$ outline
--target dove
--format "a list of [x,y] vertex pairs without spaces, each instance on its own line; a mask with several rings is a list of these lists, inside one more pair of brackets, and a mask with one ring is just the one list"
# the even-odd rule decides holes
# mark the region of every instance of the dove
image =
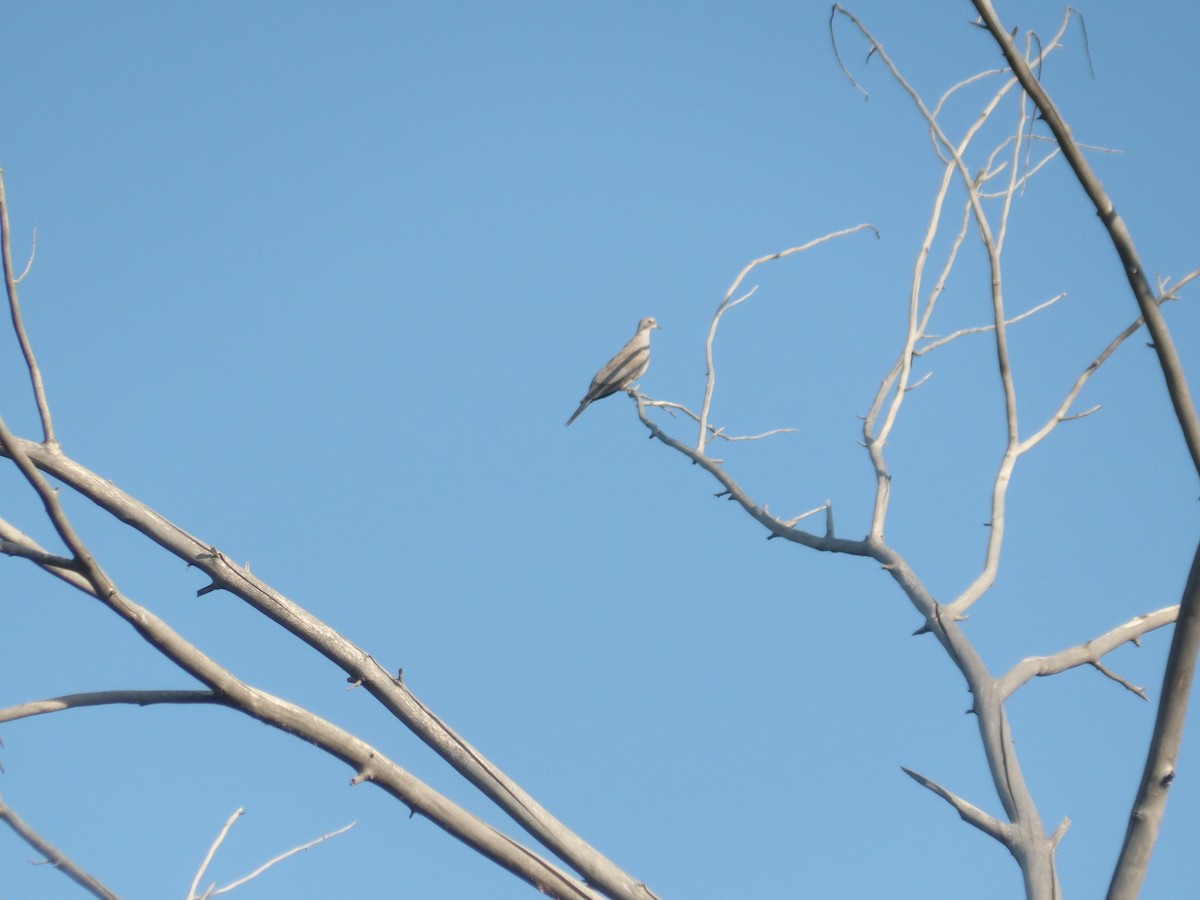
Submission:
[[660,327],[653,317],[645,317],[639,322],[637,332],[615,356],[597,372],[577,409],[566,422],[567,427],[594,401],[626,389],[645,373],[649,364],[650,342],[650,332]]

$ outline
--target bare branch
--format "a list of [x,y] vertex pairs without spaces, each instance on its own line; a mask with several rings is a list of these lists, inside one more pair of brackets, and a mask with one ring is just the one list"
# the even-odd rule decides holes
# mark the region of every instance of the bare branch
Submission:
[[245,813],[244,808],[239,807],[226,821],[211,845],[194,877],[187,894],[187,900],[193,900],[196,895],[196,889],[200,881],[211,862],[217,850],[225,838],[235,821]]
[[[360,647],[228,558],[223,552],[194,536],[61,452],[11,436],[0,418],[0,455],[8,455],[21,467],[23,461],[31,462],[208,576],[221,589],[234,594],[338,665],[452,766],[545,846],[580,872],[586,882],[615,897],[648,898],[654,896],[645,885],[615,865],[569,829],[478,750],[436,716],[410,690]],[[480,837],[489,849],[480,851],[489,858],[499,852],[509,860],[500,864],[513,872],[537,872],[546,862],[493,829],[494,835]],[[567,886],[567,897],[587,890],[571,879],[537,875],[542,885]],[[118,601],[123,611],[141,632],[139,615],[118,592],[108,604]],[[155,631],[144,635],[153,646],[159,647],[158,627],[168,627],[144,609]],[[183,639],[167,629],[168,642]],[[428,808],[422,803],[410,804],[422,811]],[[186,652],[200,652],[185,642]],[[526,854],[531,861],[513,862]],[[389,785],[388,791],[403,800]]]
[[1095,175],[1056,106],[1015,46],[1011,35],[1001,25],[990,0],[971,0],[1022,86],[1035,103],[1042,118],[1050,128],[1081,186],[1095,207],[1123,264],[1128,281],[1150,333],[1179,423],[1196,469],[1200,473],[1200,424],[1173,340],[1158,307],[1130,233],[1100,181]]
[[[994,331],[996,326],[993,324],[962,329],[940,338],[933,340],[928,344],[914,350],[913,355],[920,356],[961,337],[967,335]],[[1065,292],[1057,295],[1025,312],[1005,321],[1005,327],[1021,321],[1041,311],[1063,299],[1066,295]]]
[[1196,649],[1200,641],[1200,547],[1198,546],[1183,594],[1164,673],[1160,701],[1142,778],[1131,811],[1124,841],[1109,888],[1108,900],[1137,900],[1165,810],[1168,792],[1174,778],[1190,692],[1196,669]]
[[50,843],[19,817],[0,797],[0,821],[4,822],[22,839],[32,847],[50,863],[94,896],[106,900],[119,900],[118,896],[106,887],[97,879],[82,869],[60,850]]
[[76,569],[77,565],[74,560],[64,557],[57,556],[38,549],[31,548],[21,543],[0,539],[0,553],[10,556],[28,559],[36,563],[43,568]]
[[1056,848],[1071,825],[1071,821],[1069,817],[1064,817],[1050,839],[1052,848]]
[[1172,285],[1160,284],[1160,302],[1163,300],[1178,300],[1177,292],[1188,283],[1200,276],[1200,268],[1191,272]]
[[[752,435],[727,435],[722,428],[708,424],[710,439],[719,439],[731,442],[758,440],[779,434],[793,433],[799,430],[795,428],[778,428]],[[644,394],[639,395],[644,405],[662,409],[673,415],[675,411],[681,412],[699,423],[700,417],[684,405],[671,401],[664,401],[656,400]]]
[[274,865],[292,856],[305,851],[331,838],[346,832],[355,826],[355,821],[351,823],[299,846],[293,848],[277,856],[263,864],[247,875],[227,885],[215,890],[211,890],[204,895],[206,898],[228,893],[260,875]]
[[1075,381],[1058,408],[1041,427],[1022,442],[1019,448],[1020,454],[1027,452],[1043,440],[1062,422],[1090,415],[1097,407],[1075,415],[1068,415],[1067,411],[1074,402],[1088,381],[1125,341],[1142,327],[1144,320],[1140,316],[1109,343],[1106,347],[1084,370]]
[[1097,661],[1091,662],[1092,667],[1110,679],[1119,684],[1145,701],[1149,702],[1149,698],[1142,687],[1134,685],[1126,679],[1118,675],[1110,670],[1101,663]]
[[27,366],[36,403],[42,425],[44,442],[52,446],[56,444],[52,421],[39,367],[24,327],[17,291],[18,278],[14,274],[12,265],[9,220],[4,184],[3,169],[0,169],[0,252],[10,313],[15,333]]
[[20,275],[15,278],[15,282],[19,284],[28,275],[35,260],[37,243],[37,230],[35,226],[32,233],[30,254],[25,267]]
[[112,690],[71,694],[43,700],[29,702],[5,708],[0,708],[0,723],[66,710],[95,706],[125,704],[144,706],[160,704],[191,704],[204,703],[232,706],[230,701],[212,691],[200,690]]
[[746,265],[732,283],[718,307],[711,322],[706,344],[706,367],[707,376],[704,398],[699,418],[699,431],[696,448],[699,453],[703,453],[708,441],[708,420],[715,383],[715,370],[713,360],[713,345],[720,320],[727,310],[748,299],[757,288],[736,299],[731,299],[747,275],[758,265],[806,251],[820,244],[866,229],[872,230],[879,237],[879,232],[874,226],[866,223],[833,232],[800,245],[755,259]]
[[909,768],[902,766],[902,770],[919,784],[941,797],[957,811],[962,819],[995,839],[1006,846],[1010,846],[1011,842],[1010,827],[966,801],[942,786]]
[[[1176,604],[1133,619],[1096,638],[1047,656],[1027,658],[1018,663],[998,680],[998,690],[1005,699],[1033,678],[1053,675],[1081,665],[1093,665],[1104,671],[1098,664],[1103,657],[1128,641],[1136,641],[1144,634],[1175,622],[1180,608]],[[1110,675],[1121,683],[1126,683]]]
[[[0,517],[0,538],[5,544],[4,552],[11,555],[29,559],[39,566],[45,571],[84,592],[94,595],[91,585],[83,575],[75,560],[51,554],[32,539]],[[0,456],[4,450],[0,448]]]

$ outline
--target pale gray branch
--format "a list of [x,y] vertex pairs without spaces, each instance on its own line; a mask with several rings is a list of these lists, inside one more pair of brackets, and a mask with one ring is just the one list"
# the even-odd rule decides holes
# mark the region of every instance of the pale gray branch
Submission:
[[752,289],[746,295],[732,299],[747,275],[759,265],[806,251],[818,245],[868,228],[878,236],[878,231],[874,226],[866,223],[830,233],[800,245],[755,259],[747,264],[731,284],[713,316],[706,341],[706,383],[704,397],[699,417],[699,429],[696,450],[702,454],[709,439],[708,430],[708,421],[715,384],[715,370],[713,358],[713,345],[720,320],[726,311],[751,297],[757,288]]
[[1173,284],[1169,284],[1169,279],[1164,283],[1160,283],[1159,288],[1160,296],[1160,300],[1178,300],[1177,292],[1188,283],[1200,276],[1200,269],[1196,269],[1183,277]]
[[119,900],[118,896],[110,890],[97,879],[85,871],[20,818],[0,797],[0,821],[4,822],[23,840],[32,847],[50,863],[94,896],[106,900]]
[[[124,596],[93,558],[67,518],[55,491],[35,467],[33,456],[39,457],[42,465],[67,462],[59,450],[16,439],[0,417],[0,444],[44,503],[48,518],[79,565],[95,596],[127,622],[152,646],[175,664],[229,701],[230,706],[286,733],[298,735],[356,770],[355,782],[371,781],[476,851],[551,896],[592,900],[599,895],[590,887],[466,811],[403,770],[375,748],[312,713],[243,683],[175,632],[153,613]],[[605,891],[612,896],[634,898],[653,897],[646,888],[593,852],[594,857],[571,858],[572,865],[579,863],[589,868],[602,860],[600,874],[612,888]],[[248,581],[254,577],[243,568],[229,566],[222,556],[225,569]],[[453,733],[424,707],[423,714],[438,723],[443,732]],[[470,746],[458,738],[460,752],[472,753]],[[78,477],[81,468],[70,464],[64,467]],[[99,491],[84,492],[98,502]],[[204,556],[215,557],[210,549],[196,556]],[[560,844],[564,835],[554,835]],[[109,483],[105,491],[116,491]],[[176,535],[184,532],[171,526]]]
[[213,859],[217,850],[225,838],[235,821],[245,813],[244,808],[239,807],[226,821],[208,850],[190,885],[185,900],[194,900],[196,893],[196,889],[205,872]]
[[14,274],[11,253],[10,228],[2,167],[0,169],[0,253],[10,314],[15,333],[27,367],[37,409],[41,420],[44,442],[51,446],[56,443],[50,412],[41,373],[25,329],[18,298],[17,284],[20,279]]
[[[219,550],[197,538],[56,449],[10,436],[0,419],[0,455],[31,462],[208,576],[216,587],[234,594],[337,664],[351,679],[358,680],[375,698],[531,834],[579,872],[586,881],[614,897],[649,898],[654,896],[646,886],[619,868],[561,823],[516,783],[425,706],[406,686],[357,645],[237,564]],[[498,832],[482,839],[488,858],[498,852],[508,860],[500,864],[514,872],[529,871],[530,862],[515,862],[522,854],[531,857],[534,872],[545,862]],[[539,879],[572,896],[593,893],[570,878],[562,888],[557,875]]]
[[228,893],[257,877],[271,867],[294,855],[307,850],[329,839],[345,833],[357,824],[353,822],[340,828],[291,849],[269,860],[250,873],[220,888],[211,889],[204,894],[204,898],[217,896]]
[[[1006,698],[1033,678],[1057,674],[1080,665],[1092,665],[1104,671],[1098,664],[1104,656],[1128,641],[1136,641],[1144,634],[1175,622],[1178,614],[1178,604],[1135,618],[1091,640],[1047,656],[1029,657],[1018,663],[997,681],[1001,696]],[[1126,682],[1114,677],[1118,681],[1129,686]]]
[[[985,325],[962,329],[940,338],[934,339],[928,344],[914,350],[913,356],[920,356],[961,337],[967,335],[994,331],[996,326],[993,324]],[[1063,299],[1066,295],[1064,292],[1059,294],[1024,312],[1005,321],[1005,326],[1009,326],[1019,322],[1045,309]]]
[[972,825],[1008,847],[1011,842],[1010,827],[928,778],[902,765],[902,770],[919,784],[936,794],[952,806],[964,821]]

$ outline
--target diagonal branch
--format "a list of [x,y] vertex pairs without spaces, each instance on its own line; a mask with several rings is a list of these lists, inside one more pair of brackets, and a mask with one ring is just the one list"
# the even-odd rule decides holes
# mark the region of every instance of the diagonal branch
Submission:
[[1195,467],[1200,473],[1200,423],[1174,342],[1159,309],[1131,235],[1099,179],[1094,173],[1053,101],[1032,72],[1024,57],[1017,51],[1013,37],[1001,24],[990,0],[971,0],[1024,89],[1036,105],[1041,117],[1051,130],[1081,186],[1093,204],[1123,265],[1129,283],[1152,338],[1172,403]]
[[427,708],[404,683],[383,668],[371,655],[212,546],[205,543],[58,450],[0,433],[0,455],[26,459],[208,576],[216,586],[235,595],[339,666],[438,754],[552,852],[578,870],[586,882],[615,897],[647,898],[654,895],[639,881],[619,868],[555,817],[478,750]]
[[[444,797],[387,758],[380,751],[311,712],[245,684],[173,630],[164,621],[123,595],[83,544],[61,506],[58,494],[36,468],[26,447],[62,460],[60,451],[16,439],[0,417],[0,442],[42,501],[49,519],[72,555],[95,596],[130,625],[152,646],[175,664],[227,700],[230,706],[286,733],[298,735],[353,768],[357,773],[352,783],[370,780],[488,859],[552,896],[593,900],[598,896],[591,888]],[[601,874],[609,880],[604,891],[614,897],[643,898],[652,896],[644,887],[609,863]],[[622,879],[613,884],[611,875],[618,872]],[[584,859],[587,866],[596,860]]]
[[706,342],[706,384],[704,398],[699,417],[699,431],[696,450],[703,454],[708,440],[708,420],[715,383],[715,371],[713,359],[713,345],[720,320],[726,311],[746,300],[754,293],[756,287],[743,296],[733,299],[734,295],[748,274],[759,265],[806,251],[818,245],[868,228],[878,237],[879,231],[870,224],[865,223],[830,233],[800,245],[755,259],[746,265],[730,286],[713,316]]
[[[971,334],[984,333],[995,330],[995,324],[985,325],[961,329],[943,337],[933,339],[927,344],[913,351],[913,356],[920,356],[962,337]],[[1006,327],[1019,322],[1045,309],[1063,299],[1067,294],[1061,293],[1034,307],[1007,320],[1003,323]]]
[[[92,593],[91,585],[83,575],[75,560],[49,553],[34,540],[0,517],[0,552],[7,555],[29,559],[45,571],[84,592]],[[0,455],[4,455],[3,448],[0,448]]]
[[351,823],[293,848],[278,855],[264,863],[248,874],[220,888],[211,888],[204,893],[202,900],[231,892],[242,885],[256,878],[271,867],[297,854],[305,851],[331,838],[335,837],[348,831],[356,825],[355,821]]
[[41,421],[44,442],[49,445],[56,445],[52,421],[40,370],[24,326],[17,294],[17,284],[20,278],[14,274],[11,254],[10,229],[2,168],[0,170],[0,255],[9,307],[14,330],[28,369],[35,400]]
[[[990,0],[972,0],[984,23],[1054,135],[1078,181],[1096,209],[1124,269],[1127,280],[1150,333],[1171,402],[1195,469],[1200,473],[1200,423],[1181,362],[1129,230],[1074,139],[1070,129],[1055,104],[1015,48],[1012,35],[1003,28]],[[1200,551],[1198,547],[1182,600],[1164,676],[1162,696],[1150,748],[1123,845],[1109,889],[1109,900],[1131,900],[1139,894],[1165,808],[1167,793],[1182,740],[1182,730],[1200,646]]]
[[187,900],[194,900],[198,885],[215,855],[216,851],[223,842],[236,820],[244,814],[244,808],[239,807],[226,821],[211,845],[195,875],[187,893]]
[[[797,432],[797,428],[778,428],[751,435],[730,435],[725,433],[724,428],[718,428],[710,423],[708,429],[710,435],[709,442],[714,439],[720,439],[728,442],[751,441],[758,440],[779,434],[792,433]],[[667,410],[672,415],[677,411],[689,417],[698,423],[701,417],[684,405],[670,401],[656,400],[642,393],[641,397],[644,405]]]
[[1102,658],[1128,641],[1136,641],[1144,634],[1175,622],[1180,608],[1176,604],[1133,619],[1096,638],[1047,656],[1025,658],[998,679],[998,688],[1002,697],[1006,698],[1033,678],[1057,674],[1078,666],[1089,664],[1098,667]]
[[768,538],[782,538],[815,549],[830,552],[839,552],[857,556],[870,556],[873,548],[865,541],[837,538],[830,529],[824,537],[793,527],[795,520],[790,523],[779,519],[750,498],[743,488],[722,468],[719,462],[669,436],[646,415],[645,399],[639,394],[634,396],[637,401],[639,418],[650,432],[650,436],[679,452],[713,476],[725,488],[718,496],[724,495],[736,502],[752,517],[770,532]]
[[106,900],[119,900],[118,896],[110,890],[97,879],[85,871],[20,818],[15,811],[0,798],[0,820],[7,824],[13,831],[54,866],[94,896]]
[[986,813],[932,780],[902,765],[902,770],[919,784],[941,797],[957,811],[962,819],[1000,842],[1006,846],[1011,846],[1012,840],[1009,826]]

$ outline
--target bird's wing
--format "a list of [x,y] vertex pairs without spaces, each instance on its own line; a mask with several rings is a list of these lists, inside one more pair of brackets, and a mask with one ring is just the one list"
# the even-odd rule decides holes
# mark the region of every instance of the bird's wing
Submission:
[[584,399],[589,402],[606,397],[629,386],[648,369],[650,345],[648,332],[638,332],[595,376]]

